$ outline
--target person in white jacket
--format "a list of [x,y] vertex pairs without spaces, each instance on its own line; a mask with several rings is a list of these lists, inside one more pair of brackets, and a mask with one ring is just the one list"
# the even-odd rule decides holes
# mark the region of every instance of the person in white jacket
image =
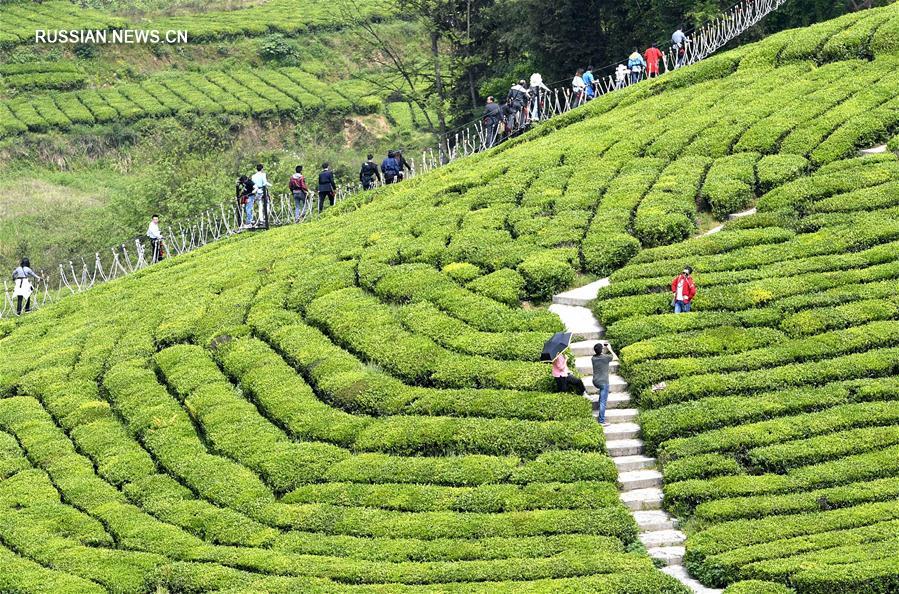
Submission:
[[30,312],[30,298],[34,290],[31,280],[32,278],[40,282],[40,278],[30,267],[30,262],[28,258],[22,258],[20,266],[14,269],[12,276],[14,284],[14,290],[13,294],[16,299],[16,315],[22,315],[24,302],[24,312]]
[[543,82],[542,75],[536,72],[531,75],[529,82],[529,87],[531,99],[530,118],[535,121],[539,121],[543,117],[545,96],[551,91]]
[[578,67],[575,75],[572,80],[572,90],[574,99],[577,105],[579,105],[585,101],[586,84],[582,77],[584,70]]
[[163,236],[159,227],[159,216],[154,214],[151,218],[146,234],[151,244],[151,263],[155,263],[163,259],[163,248],[162,250]]
[[626,86],[630,70],[625,64],[619,64],[615,71],[616,89],[620,89]]

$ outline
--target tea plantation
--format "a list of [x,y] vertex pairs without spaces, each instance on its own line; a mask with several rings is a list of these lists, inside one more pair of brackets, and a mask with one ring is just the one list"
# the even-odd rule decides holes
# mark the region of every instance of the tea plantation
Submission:
[[[222,241],[70,298],[0,328],[0,591],[33,592],[528,592],[687,593],[679,582],[656,569],[637,540],[637,525],[617,495],[616,472],[586,398],[552,393],[548,366],[537,362],[542,342],[562,324],[539,304],[581,276],[612,275],[595,306],[640,405],[643,437],[664,465],[666,503],[688,534],[686,564],[701,581],[739,593],[899,592],[899,301],[899,192],[899,162],[893,154],[857,158],[857,150],[889,139],[899,125],[899,4],[771,37],[654,81],[605,96],[493,150],[344,203],[312,223]],[[693,265],[699,291],[692,314],[670,315],[667,283],[686,264]],[[759,213],[697,238],[696,206],[721,217],[756,203]]]

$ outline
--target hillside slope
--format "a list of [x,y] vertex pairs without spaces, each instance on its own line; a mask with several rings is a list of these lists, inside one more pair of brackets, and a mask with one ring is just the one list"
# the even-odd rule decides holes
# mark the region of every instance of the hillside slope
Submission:
[[[561,323],[541,307],[519,307],[521,297],[539,301],[585,274],[616,274],[596,308],[618,344],[640,342],[621,354],[632,386],[697,373],[642,399],[644,435],[665,451],[668,501],[675,510],[716,525],[690,536],[687,562],[707,582],[727,583],[752,576],[794,583],[802,592],[860,591],[870,578],[895,588],[895,448],[890,431],[896,367],[889,287],[893,283],[895,158],[850,159],[858,146],[887,138],[897,125],[899,7],[892,5],[772,38],[605,97],[502,147],[344,204],[313,223],[225,240],[52,305],[18,324],[0,328],[0,589],[113,591],[496,592],[684,592],[682,585],[655,569],[636,541],[637,525],[617,497],[615,469],[585,398],[549,393],[549,368],[537,362],[541,344]],[[664,316],[668,298],[657,290],[689,257],[701,290],[694,315]],[[761,196],[760,214],[707,239],[648,249],[693,235],[697,203],[722,217]],[[871,322],[871,311],[881,311],[877,333],[847,331],[835,341],[802,338]],[[877,433],[821,443],[830,429]],[[653,417],[662,405],[687,406],[698,401],[706,407]],[[740,423],[789,414],[759,429]],[[704,358],[727,349],[731,356],[668,361],[673,354]],[[789,297],[793,310],[762,307]],[[720,434],[670,440],[731,425]],[[726,496],[759,496],[750,507]],[[796,415],[820,409],[827,422]],[[820,318],[785,321],[785,312]],[[779,339],[783,350],[755,349]],[[862,446],[875,437],[883,452]]]

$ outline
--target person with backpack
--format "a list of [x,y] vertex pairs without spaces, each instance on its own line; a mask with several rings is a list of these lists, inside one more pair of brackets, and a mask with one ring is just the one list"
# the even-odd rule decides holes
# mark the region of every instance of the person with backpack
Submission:
[[690,312],[692,301],[696,293],[696,287],[691,275],[692,273],[692,267],[688,266],[684,268],[681,274],[674,278],[671,284],[671,289],[673,296],[672,303],[675,314]]
[[605,415],[609,392],[609,366],[613,358],[609,344],[596,343],[594,346],[594,354],[591,358],[592,369],[593,371],[592,379],[593,385],[598,389],[598,420],[601,425],[607,426]]
[[397,182],[399,174],[399,167],[395,158],[395,154],[393,150],[387,152],[387,157],[382,161],[381,168],[384,178],[384,184],[392,184]]
[[322,170],[318,176],[318,212],[321,213],[324,208],[324,204],[325,198],[329,200],[331,206],[335,206],[336,194],[336,181],[327,161],[322,166]]
[[582,76],[585,86],[585,93],[587,101],[591,100],[596,96],[595,87],[595,79],[593,73],[592,74],[593,67],[592,65],[588,65],[587,69]]
[[151,244],[151,263],[155,263],[161,261],[163,258],[163,237],[159,227],[159,216],[155,213],[151,218],[146,234]]
[[268,182],[266,173],[263,165],[260,163],[256,165],[256,172],[251,178],[254,188],[253,198],[248,205],[248,212],[252,215],[253,206],[257,201],[261,201],[262,205],[262,214],[265,224],[265,228],[268,228],[268,189],[272,184]]
[[686,46],[689,40],[682,30],[680,25],[673,34],[671,39],[674,52],[675,52],[675,63],[674,68],[677,69],[686,64]]
[[636,48],[633,48],[632,54],[629,56],[628,63],[628,68],[630,72],[630,83],[635,84],[642,79],[643,72],[646,67],[646,63],[643,57]]
[[39,282],[41,279],[30,267],[30,262],[28,258],[23,258],[20,263],[20,266],[14,269],[12,275],[14,286],[14,290],[13,294],[16,299],[16,315],[19,316],[23,314],[23,302],[24,304],[24,310],[26,313],[31,311],[30,302],[30,298],[34,290],[31,280],[32,278]]
[[660,70],[659,65],[664,56],[654,43],[645,51],[644,56],[647,66],[647,78],[654,78],[659,76]]
[[379,183],[381,183],[381,176],[378,170],[378,166],[373,161],[373,154],[368,154],[367,159],[361,166],[359,177],[363,190],[368,190],[374,187],[375,178]]
[[254,189],[252,181],[245,175],[240,175],[236,183],[236,194],[238,227],[243,226],[245,221],[252,222],[252,207],[246,208]]
[[525,88],[526,82],[522,80],[511,87],[507,97],[507,101],[512,111],[512,126],[513,130],[517,130],[522,127],[526,119],[526,115],[523,110],[527,106],[529,98],[528,90]]
[[289,189],[292,194],[295,207],[295,223],[305,218],[308,193],[308,188],[303,174],[302,173],[303,169],[302,165],[297,165],[295,169],[295,173],[290,176],[289,183]]
[[398,170],[398,177],[397,181],[402,181],[405,177],[404,170],[409,172],[411,174],[412,169],[410,164],[403,156],[402,150],[398,149],[394,151],[394,160],[396,161]]
[[483,122],[486,133],[485,144],[486,148],[490,148],[496,144],[499,134],[499,125],[503,117],[501,105],[497,104],[493,96],[488,96],[483,115]]

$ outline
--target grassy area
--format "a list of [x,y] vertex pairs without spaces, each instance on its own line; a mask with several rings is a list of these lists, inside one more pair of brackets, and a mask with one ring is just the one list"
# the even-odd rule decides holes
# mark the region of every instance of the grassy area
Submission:
[[[36,582],[80,591],[487,592],[577,591],[686,593],[687,589],[655,568],[637,542],[637,525],[618,498],[615,468],[585,398],[551,393],[549,369],[537,361],[542,340],[562,326],[556,315],[518,300],[540,301],[587,275],[613,274],[594,307],[621,355],[622,369],[640,400],[643,435],[663,463],[667,506],[688,520],[687,564],[706,584],[757,579],[789,585],[802,593],[890,591],[899,573],[895,561],[897,468],[897,220],[896,155],[855,159],[858,147],[888,139],[897,128],[895,6],[779,35],[595,101],[500,147],[344,203],[309,224],[231,238],[75,296],[0,328],[0,570],[3,589]],[[666,284],[687,261],[694,266],[699,293],[690,315],[671,315]],[[693,238],[697,203],[719,214],[744,207],[755,200],[760,211],[707,238]],[[750,581],[733,592],[787,590]],[[173,130],[157,130],[160,145]]]

